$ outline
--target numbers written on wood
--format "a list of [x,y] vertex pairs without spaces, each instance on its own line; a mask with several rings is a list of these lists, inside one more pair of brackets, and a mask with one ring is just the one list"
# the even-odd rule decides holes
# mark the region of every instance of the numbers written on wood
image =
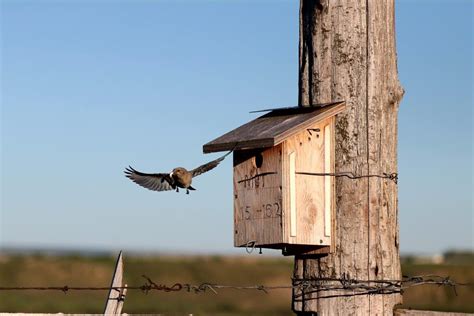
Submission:
[[267,203],[260,206],[255,206],[253,207],[249,206],[241,207],[240,209],[243,219],[246,220],[262,219],[269,218],[277,218],[282,216],[281,206],[279,202],[272,203]]

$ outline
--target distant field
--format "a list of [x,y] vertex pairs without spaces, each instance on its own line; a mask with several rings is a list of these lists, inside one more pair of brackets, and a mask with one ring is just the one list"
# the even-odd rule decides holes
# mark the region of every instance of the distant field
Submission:
[[[291,285],[292,258],[244,257],[223,257],[219,256],[199,257],[126,257],[124,278],[129,285],[140,285],[145,282],[141,275],[145,274],[157,283],[171,285],[177,282],[197,284],[204,282],[238,285]],[[226,315],[291,315],[291,292],[287,290],[274,291],[268,294],[257,291],[221,290],[217,295],[213,293],[197,294],[184,292],[176,293],[152,292],[146,295],[138,291],[129,291],[124,306],[124,313],[165,313],[169,315],[186,315],[190,313],[197,315],[213,314]],[[109,286],[115,261],[112,257],[40,256],[1,256],[0,261],[0,286],[41,286],[45,285],[60,286]],[[107,292],[70,292],[66,294],[59,292],[0,292],[0,312],[52,312],[75,313],[102,313]],[[444,310],[466,312],[474,312],[474,288],[457,288],[458,296],[449,288],[440,288],[436,286],[422,286],[407,290],[404,295],[404,307],[417,309]],[[405,264],[403,268],[404,275],[436,274],[450,277],[459,282],[474,282],[474,270],[472,265],[425,265]]]

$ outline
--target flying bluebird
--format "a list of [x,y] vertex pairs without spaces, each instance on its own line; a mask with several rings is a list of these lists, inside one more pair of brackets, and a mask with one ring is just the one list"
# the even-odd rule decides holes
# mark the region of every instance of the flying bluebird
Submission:
[[189,194],[189,190],[197,190],[191,186],[192,178],[208,171],[216,167],[228,155],[233,151],[230,151],[223,156],[217,159],[189,171],[182,167],[174,168],[171,173],[158,173],[150,174],[137,171],[130,166],[124,171],[126,177],[141,186],[150,190],[157,191],[164,191],[176,189],[178,193],[180,188],[186,189],[186,194]]

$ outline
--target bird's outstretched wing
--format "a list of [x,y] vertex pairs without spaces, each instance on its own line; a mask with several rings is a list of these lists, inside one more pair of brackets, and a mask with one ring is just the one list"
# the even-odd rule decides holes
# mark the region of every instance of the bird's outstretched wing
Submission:
[[208,163],[202,165],[190,171],[191,172],[193,177],[197,176],[210,170],[216,167],[219,163],[225,159],[225,157],[229,155],[232,151],[230,151],[221,157]]
[[161,191],[172,190],[176,187],[172,184],[173,182],[169,175],[170,174],[162,173],[149,174],[140,172],[136,170],[129,166],[124,172],[126,177],[127,177],[134,182],[141,186],[150,190],[157,191]]

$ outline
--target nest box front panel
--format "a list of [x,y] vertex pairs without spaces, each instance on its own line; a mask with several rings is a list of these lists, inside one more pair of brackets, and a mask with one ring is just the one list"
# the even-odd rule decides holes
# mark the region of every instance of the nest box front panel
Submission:
[[287,219],[284,223],[285,243],[292,244],[322,246],[331,246],[332,223],[334,208],[334,188],[333,177],[329,176],[306,175],[302,173],[334,173],[334,141],[334,118],[329,118],[312,126],[287,139],[283,144],[283,199],[284,203],[283,207],[288,213]]
[[250,242],[255,242],[255,246],[273,245],[282,243],[282,216],[283,212],[282,203],[282,178],[281,174],[282,166],[282,146],[279,145],[274,147],[266,149],[240,150],[234,151],[234,245],[238,247],[247,245]]

